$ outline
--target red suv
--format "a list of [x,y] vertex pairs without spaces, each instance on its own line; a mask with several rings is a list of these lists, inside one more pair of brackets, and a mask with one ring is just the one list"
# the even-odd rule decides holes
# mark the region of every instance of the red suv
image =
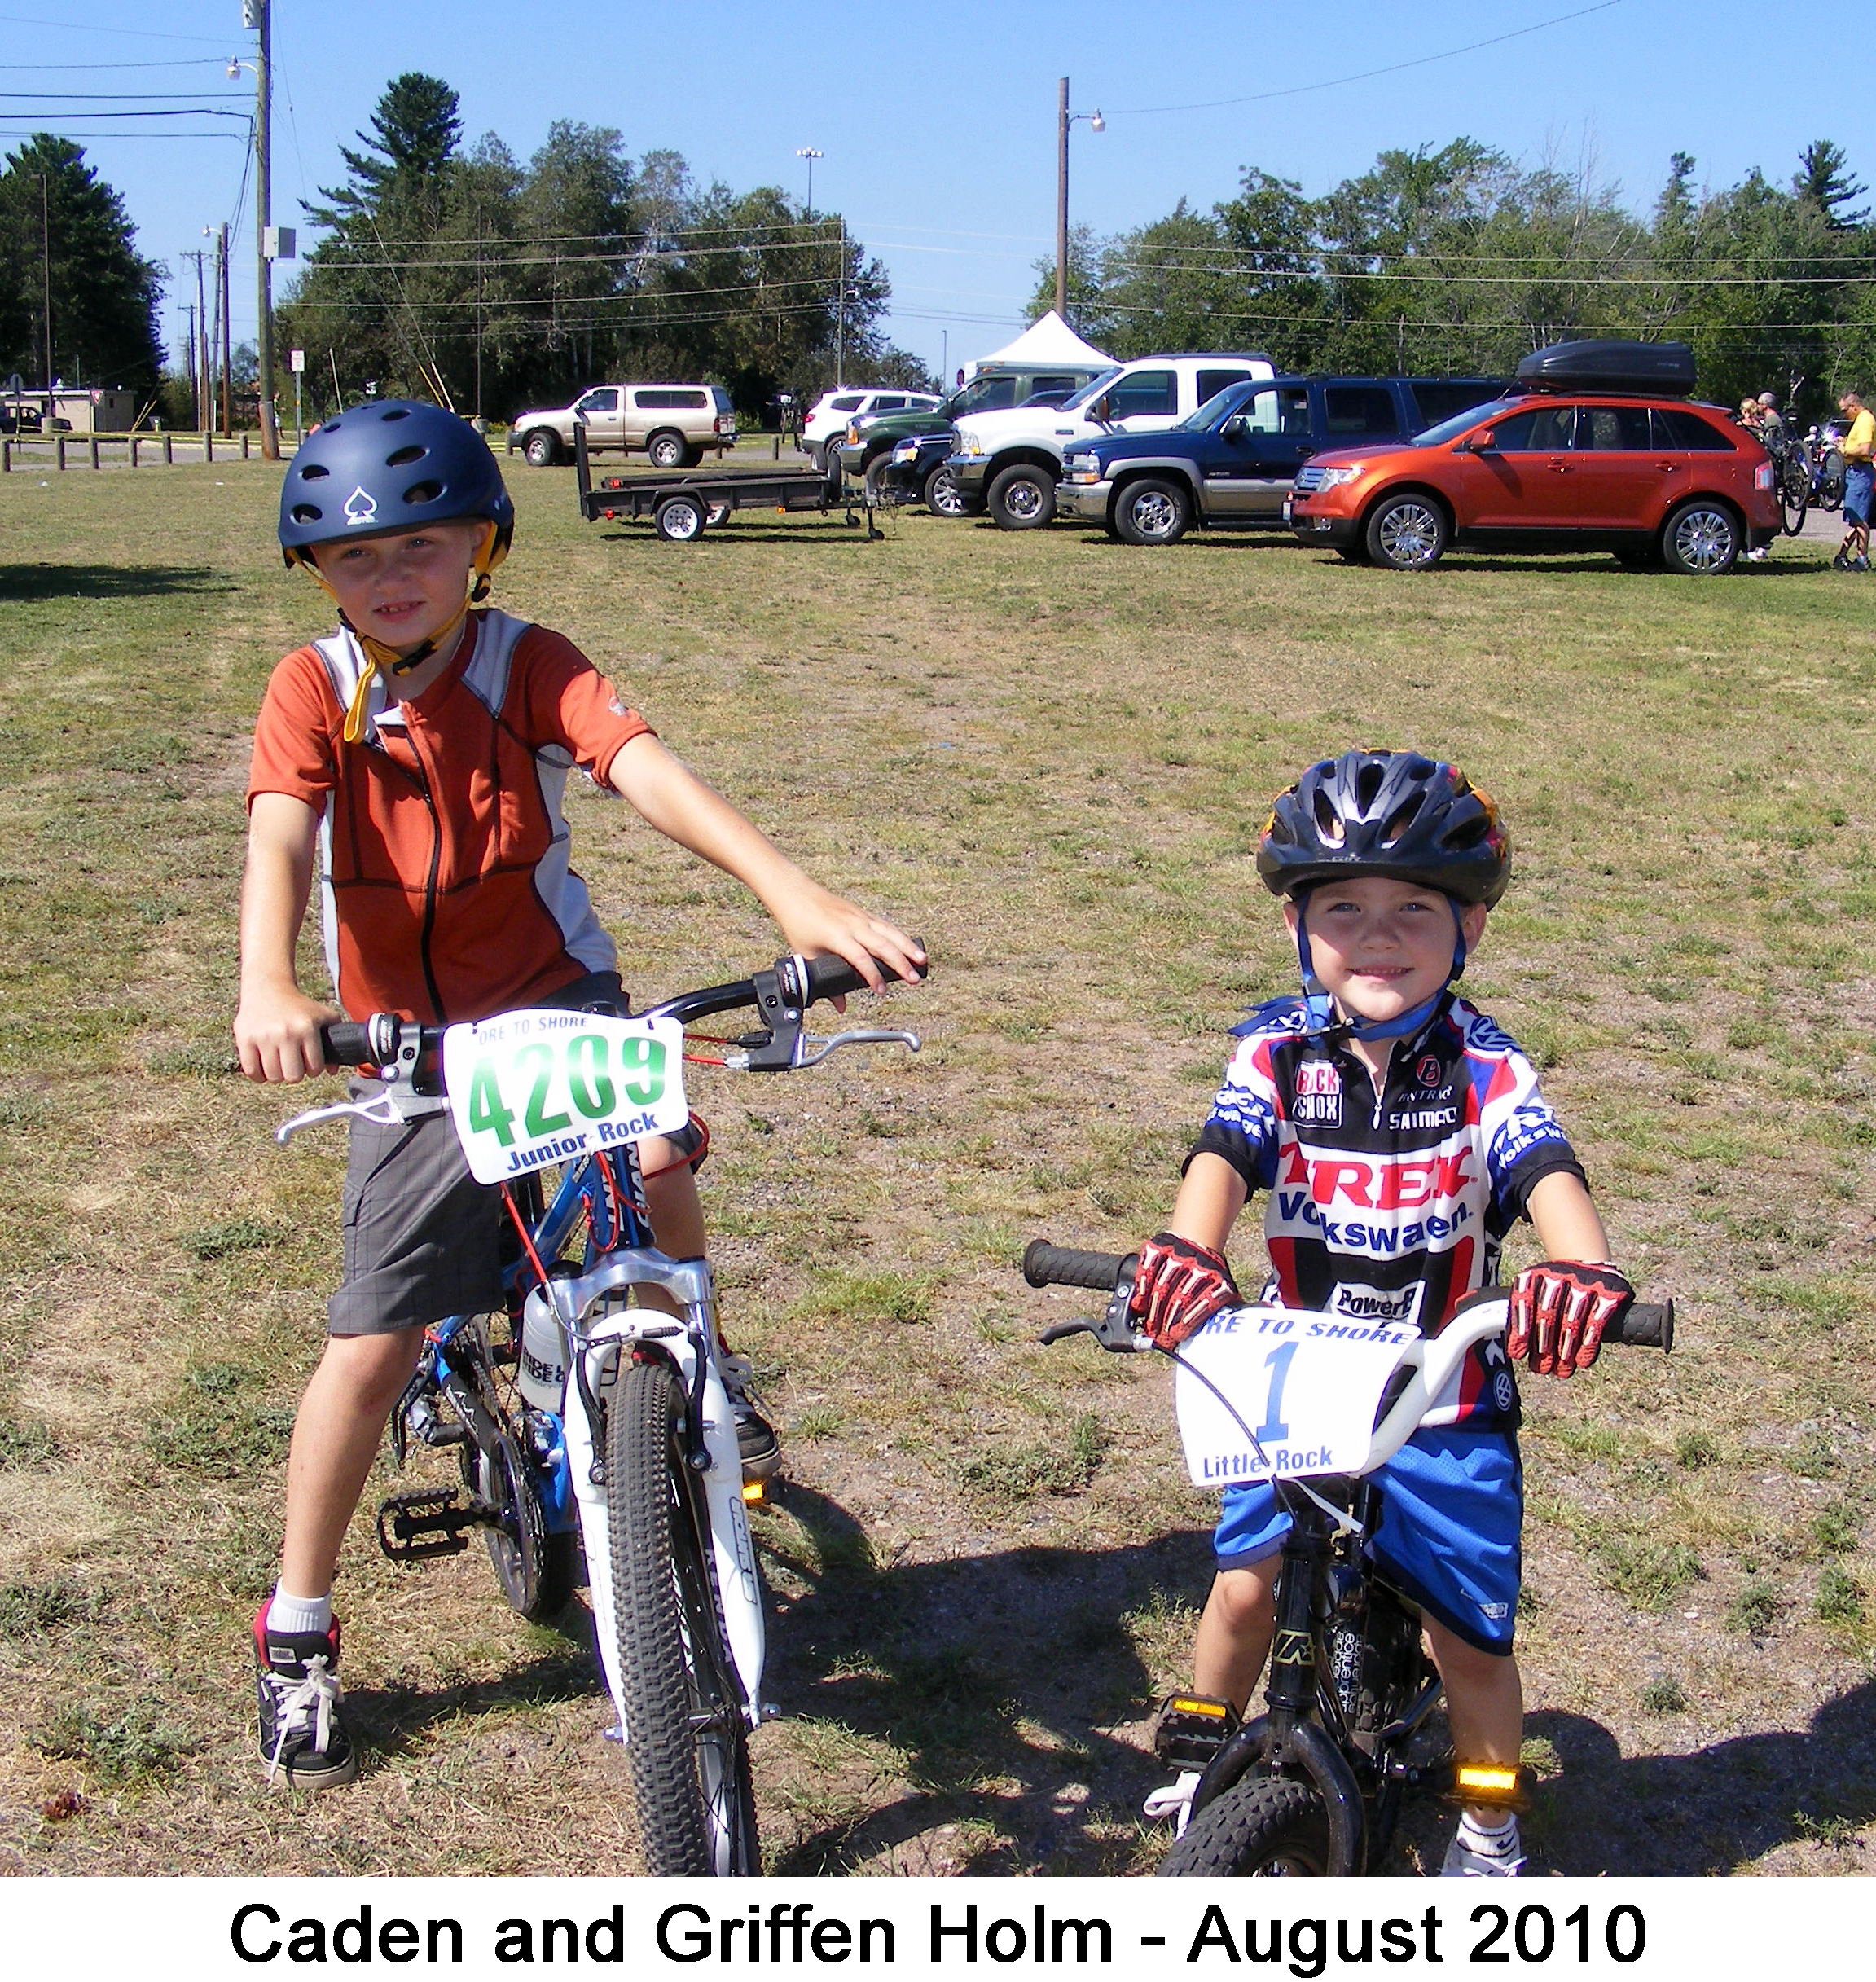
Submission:
[[[1663,358],[1685,347],[1567,345],[1536,354],[1518,367],[1519,382],[1540,387],[1468,411],[1401,444],[1351,448],[1318,455],[1299,470],[1287,516],[1298,538],[1397,570],[1426,569],[1451,547],[1557,552],[1606,549],[1632,566],[1664,561],[1672,570],[1696,576],[1728,571],[1744,551],[1768,546],[1780,532],[1773,467],[1764,448],[1724,410],[1662,393]],[[1685,391],[1692,387],[1691,353],[1685,354]]]

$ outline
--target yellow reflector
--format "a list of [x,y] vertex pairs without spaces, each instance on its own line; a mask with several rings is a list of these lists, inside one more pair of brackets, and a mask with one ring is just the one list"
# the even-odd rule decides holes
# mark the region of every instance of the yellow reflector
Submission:
[[1175,1698],[1168,1702],[1169,1711],[1223,1719],[1229,1711],[1224,1703],[1211,1699]]
[[745,1481],[741,1487],[741,1496],[745,1505],[758,1505],[762,1503],[766,1498],[764,1485],[761,1481]]
[[1487,1791],[1509,1792],[1515,1791],[1518,1783],[1518,1772],[1514,1767],[1473,1765],[1460,1765],[1456,1772],[1456,1782],[1460,1788]]

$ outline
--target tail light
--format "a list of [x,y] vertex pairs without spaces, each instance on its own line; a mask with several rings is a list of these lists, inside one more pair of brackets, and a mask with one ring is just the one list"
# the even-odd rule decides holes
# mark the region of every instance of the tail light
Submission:
[[1776,470],[1773,464],[1768,460],[1758,465],[1754,471],[1754,484],[1756,490],[1769,493],[1776,488]]

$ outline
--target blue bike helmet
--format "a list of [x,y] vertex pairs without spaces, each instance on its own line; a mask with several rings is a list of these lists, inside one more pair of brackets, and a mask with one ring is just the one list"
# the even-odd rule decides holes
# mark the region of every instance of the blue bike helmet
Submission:
[[495,532],[481,578],[505,557],[513,532],[514,508],[488,445],[459,416],[433,405],[393,398],[346,409],[310,434],[289,464],[281,494],[279,535],[287,564],[309,562],[311,547],[354,537],[376,536],[444,522],[486,520]]
[[1411,752],[1354,751],[1316,764],[1276,799],[1259,846],[1257,870],[1272,894],[1289,896],[1328,880],[1373,874],[1434,889],[1465,903],[1496,904],[1505,893],[1511,871],[1509,842],[1493,800],[1456,767]]

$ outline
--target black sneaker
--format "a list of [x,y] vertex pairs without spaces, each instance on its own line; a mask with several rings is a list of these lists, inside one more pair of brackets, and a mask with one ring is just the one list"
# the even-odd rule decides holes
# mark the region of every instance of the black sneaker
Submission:
[[722,1360],[722,1369],[736,1424],[740,1455],[745,1481],[766,1481],[778,1470],[780,1461],[780,1443],[774,1426],[758,1408],[753,1390],[753,1366],[746,1356],[726,1354]]
[[1832,569],[1847,571],[1852,568],[1847,552],[1841,549],[1832,560]]
[[254,1622],[260,1755],[270,1786],[282,1774],[291,1786],[316,1791],[349,1782],[359,1773],[357,1752],[343,1713],[337,1672],[340,1632],[336,1619],[325,1633],[295,1633],[271,1631],[266,1623],[269,1606],[264,1603]]

